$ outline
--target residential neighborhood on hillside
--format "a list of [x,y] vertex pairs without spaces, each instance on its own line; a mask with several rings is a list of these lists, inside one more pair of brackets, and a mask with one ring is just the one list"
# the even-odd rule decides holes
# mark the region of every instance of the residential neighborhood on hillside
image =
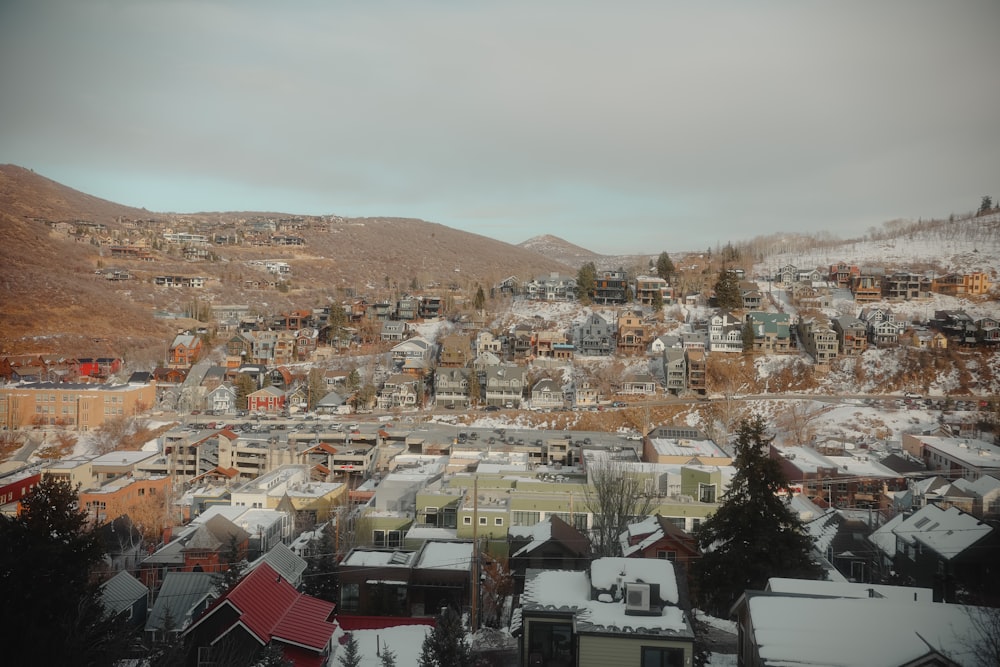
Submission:
[[[337,665],[349,639],[366,629],[420,643],[448,607],[465,616],[471,650],[487,665],[692,665],[700,652],[762,666],[798,653],[785,621],[767,631],[772,605],[803,605],[795,633],[860,633],[856,618],[878,618],[889,634],[912,624],[936,638],[928,644],[901,639],[880,665],[967,664],[968,640],[954,624],[1000,603],[1000,451],[994,369],[1000,335],[991,280],[982,272],[931,277],[841,263],[806,270],[787,264],[750,280],[725,268],[708,294],[678,291],[670,278],[611,271],[502,280],[476,308],[456,310],[449,294],[407,294],[395,300],[363,297],[265,314],[250,304],[212,305],[199,325],[164,340],[162,363],[138,370],[120,354],[81,359],[44,353],[0,356],[0,408],[5,460],[0,467],[0,504],[12,518],[43,480],[70,484],[87,525],[130,539],[107,539],[102,588],[107,614],[126,615],[145,647],[184,646],[186,664],[203,664],[271,646],[294,665]],[[787,504],[811,542],[823,582],[773,579],[764,590],[747,589],[712,636],[706,632],[692,570],[702,555],[697,532],[724,504],[740,465],[733,440],[741,420],[753,413],[767,415],[771,437],[762,452],[783,476]],[[610,519],[596,497],[605,470],[634,481],[632,506],[609,553],[594,540]],[[837,378],[867,371],[858,363],[890,366],[880,387]],[[962,366],[979,368],[972,381],[953,374]],[[393,650],[415,657],[411,643]]]

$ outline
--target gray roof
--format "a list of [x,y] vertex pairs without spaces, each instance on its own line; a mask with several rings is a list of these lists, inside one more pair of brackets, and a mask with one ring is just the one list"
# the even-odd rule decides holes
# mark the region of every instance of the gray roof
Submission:
[[145,626],[145,631],[163,630],[168,613],[172,620],[173,630],[179,631],[192,621],[193,612],[203,605],[213,593],[220,576],[216,574],[201,572],[172,572],[167,572]]
[[101,585],[101,603],[110,616],[115,616],[129,608],[138,600],[146,596],[149,589],[132,575],[125,571],[122,571]]
[[278,542],[266,553],[249,566],[248,572],[254,570],[260,563],[265,562],[278,572],[287,581],[295,586],[299,585],[303,573],[307,567],[306,561],[295,553],[283,543]]

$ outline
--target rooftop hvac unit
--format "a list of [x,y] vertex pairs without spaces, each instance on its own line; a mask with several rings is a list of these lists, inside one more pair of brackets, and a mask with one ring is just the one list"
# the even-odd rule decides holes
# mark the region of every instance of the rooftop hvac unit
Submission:
[[643,583],[630,582],[625,585],[626,591],[626,613],[633,612],[648,612],[650,609],[650,585]]

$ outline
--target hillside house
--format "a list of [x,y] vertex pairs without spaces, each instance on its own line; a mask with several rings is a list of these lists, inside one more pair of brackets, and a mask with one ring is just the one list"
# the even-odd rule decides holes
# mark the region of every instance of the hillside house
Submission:
[[867,349],[867,329],[865,323],[856,317],[848,316],[842,316],[831,319],[831,326],[837,337],[838,343],[838,352],[840,356],[858,356]]
[[644,354],[648,339],[647,328],[639,314],[629,312],[619,315],[617,326],[617,349],[620,354],[633,356]]
[[754,337],[754,351],[769,354],[785,354],[791,352],[790,314],[784,313],[751,312],[746,315],[746,322],[750,324]]
[[621,269],[598,271],[595,277],[593,300],[595,304],[610,305],[620,305],[626,302],[629,290],[629,285],[626,272]]
[[728,312],[723,311],[710,316],[708,330],[709,336],[709,352],[739,353],[743,351],[743,340],[742,336],[743,322]]

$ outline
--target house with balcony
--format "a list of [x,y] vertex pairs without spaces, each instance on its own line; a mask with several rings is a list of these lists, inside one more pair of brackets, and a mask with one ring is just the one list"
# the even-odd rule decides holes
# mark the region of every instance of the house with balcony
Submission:
[[629,284],[626,272],[622,269],[598,271],[595,277],[593,300],[595,304],[610,305],[620,305],[626,302],[629,290]]
[[974,347],[977,343],[977,327],[974,319],[963,310],[937,310],[930,325],[945,334],[950,341],[961,347]]
[[675,395],[679,394],[687,389],[687,360],[685,350],[676,348],[668,348],[663,351],[662,359],[664,378],[665,376],[665,388],[667,392]]
[[836,332],[830,327],[826,321],[811,317],[801,318],[797,326],[799,339],[806,352],[812,356],[815,362],[820,365],[828,364],[837,358],[839,345]]
[[889,347],[897,344],[899,335],[903,329],[902,323],[896,321],[895,315],[891,309],[882,307],[866,307],[860,313],[858,318],[865,322],[869,343],[877,347]]
[[658,298],[660,303],[665,305],[673,303],[673,289],[666,280],[657,276],[651,276],[644,275],[636,277],[634,285],[634,297],[637,302],[645,307],[652,307]]
[[475,381],[475,374],[471,368],[453,368],[443,367],[436,370],[434,378],[435,401],[438,406],[447,407],[451,406],[468,407],[471,399],[470,382]]
[[535,344],[534,355],[536,358],[566,361],[572,359],[573,346],[567,342],[567,338],[565,333],[561,331],[553,331],[540,331],[535,334],[534,340]]
[[844,289],[849,289],[853,278],[860,275],[860,268],[856,265],[852,265],[845,262],[840,262],[829,267],[828,280],[834,283],[838,287]]
[[706,353],[704,348],[698,348],[692,347],[684,350],[687,373],[687,386],[689,390],[697,393],[704,394],[707,390],[707,366]]
[[728,312],[722,311],[711,316],[709,320],[708,330],[709,334],[709,352],[738,353],[743,352],[743,322]]
[[831,326],[837,337],[839,356],[858,356],[867,349],[867,328],[864,322],[854,316],[842,316],[831,319]]
[[542,378],[531,388],[531,407],[536,410],[543,409],[560,408],[564,406],[564,394],[561,385],[553,379],[547,378]]
[[624,312],[618,317],[617,328],[617,349],[620,354],[632,356],[644,354],[648,340],[647,328],[640,314],[632,312]]
[[868,272],[867,270],[859,275],[852,277],[850,287],[853,296],[856,303],[868,303],[877,302],[882,300],[882,277],[881,272]]
[[520,407],[526,387],[526,368],[518,366],[501,366],[488,368],[485,374],[485,404],[489,406],[494,405],[500,407]]
[[438,362],[438,367],[455,368],[467,366],[473,358],[473,353],[471,340],[468,336],[460,334],[451,334],[441,338],[439,351]]
[[899,271],[884,276],[882,280],[882,297],[887,300],[894,301],[908,301],[928,297],[931,289],[931,281],[925,277],[908,271]]
[[615,325],[612,321],[597,313],[592,313],[584,322],[576,326],[573,331],[574,337],[574,343],[577,353],[584,356],[609,356],[614,353],[617,340]]
[[377,393],[377,405],[380,410],[390,410],[396,408],[413,408],[421,406],[423,402],[423,382],[411,375],[405,374],[394,374],[387,378]]
[[577,286],[575,277],[561,275],[557,272],[552,272],[544,276],[538,276],[523,286],[523,292],[526,297],[533,300],[554,301],[568,301],[576,299]]
[[633,373],[628,373],[621,381],[618,388],[618,393],[626,395],[641,396],[653,396],[656,394],[657,382],[650,373],[642,372],[637,372]]
[[790,317],[789,313],[768,313],[756,311],[746,314],[746,321],[750,324],[754,337],[754,351],[767,354],[785,354],[792,351],[791,344]]

